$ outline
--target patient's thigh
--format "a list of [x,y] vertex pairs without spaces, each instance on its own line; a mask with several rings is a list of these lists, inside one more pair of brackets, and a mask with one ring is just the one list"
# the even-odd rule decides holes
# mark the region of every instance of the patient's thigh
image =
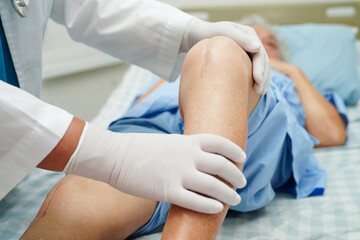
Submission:
[[28,229],[23,236],[23,239],[37,239],[41,238],[46,239],[124,239],[146,223],[151,217],[157,205],[156,201],[144,199],[123,193],[115,189],[104,183],[81,177],[68,175],[55,186],[50,192],[46,198],[38,214]]

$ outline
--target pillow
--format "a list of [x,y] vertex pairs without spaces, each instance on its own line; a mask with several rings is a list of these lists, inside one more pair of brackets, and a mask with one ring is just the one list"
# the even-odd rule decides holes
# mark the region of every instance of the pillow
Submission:
[[360,97],[360,81],[357,69],[356,44],[356,37],[354,32],[351,27],[343,25],[331,24],[310,24],[287,25],[274,27],[278,36],[285,39],[290,49],[290,55],[288,61],[302,69],[316,87],[320,90],[335,90],[344,100],[347,105],[356,104]]

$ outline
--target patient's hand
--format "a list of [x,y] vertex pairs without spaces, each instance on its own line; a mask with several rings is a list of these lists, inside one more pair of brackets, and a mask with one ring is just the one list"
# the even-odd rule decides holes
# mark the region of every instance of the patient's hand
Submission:
[[291,78],[292,76],[300,71],[301,71],[298,67],[294,65],[284,61],[276,59],[270,59],[270,64],[272,68],[282,73]]

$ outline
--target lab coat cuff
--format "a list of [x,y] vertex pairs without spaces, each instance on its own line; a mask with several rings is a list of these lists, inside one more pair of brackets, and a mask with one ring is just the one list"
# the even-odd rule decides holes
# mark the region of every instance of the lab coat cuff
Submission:
[[185,53],[179,53],[182,37],[185,31],[185,30],[193,16],[190,15],[179,10],[173,11],[167,20],[167,23],[163,31],[163,42],[159,48],[159,55],[160,57],[159,62],[159,66],[170,66],[167,68],[162,68],[162,72],[157,73],[162,77],[171,82],[176,80],[180,73],[185,56]]
[[[59,136],[55,135],[50,131],[40,125],[37,125],[27,134],[23,138],[10,153],[1,159],[2,164],[1,165],[0,175],[4,176],[1,181],[0,194],[0,199],[4,198],[7,194],[35,168],[55,147],[61,139]],[[63,121],[60,128],[64,129],[63,133],[65,134],[67,128],[71,121],[70,114]],[[44,135],[47,135],[47,141],[44,141]]]

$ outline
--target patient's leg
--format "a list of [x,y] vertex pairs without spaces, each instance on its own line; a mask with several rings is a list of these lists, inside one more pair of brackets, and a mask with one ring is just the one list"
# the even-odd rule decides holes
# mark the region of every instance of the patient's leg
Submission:
[[123,239],[130,235],[147,222],[151,217],[155,209],[157,202],[155,201],[143,199],[123,193],[115,189],[104,183],[89,179],[72,175],[68,175],[55,186],[49,193],[36,217],[21,239]]
[[[253,89],[252,71],[251,62],[247,54],[233,41],[224,37],[216,37],[209,40],[204,40],[196,45],[188,54],[184,63],[180,85],[179,103],[181,111],[185,124],[184,134],[209,133],[218,134],[231,140],[245,150],[247,138],[247,118],[253,110],[257,103],[260,97]],[[173,205],[172,204],[170,209],[163,233],[163,239],[215,239],[215,238],[228,209],[227,205],[221,213],[214,215],[202,214]],[[242,169],[242,165],[237,166]]]

